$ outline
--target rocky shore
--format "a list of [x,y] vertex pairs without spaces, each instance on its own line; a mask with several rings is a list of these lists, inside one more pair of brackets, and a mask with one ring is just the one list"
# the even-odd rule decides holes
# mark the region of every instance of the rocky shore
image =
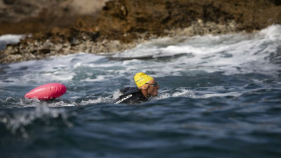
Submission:
[[[273,24],[281,24],[281,2],[276,0],[235,0],[231,1],[217,0],[204,0],[200,1],[186,0],[113,0],[109,1],[105,0],[80,0],[20,0],[2,0],[0,3],[0,27],[1,29],[0,34],[33,34],[22,40],[17,44],[8,45],[5,50],[0,51],[0,63],[8,63],[45,58],[56,55],[63,55],[81,52],[92,53],[101,53],[121,51],[135,47],[136,45],[151,39],[162,37],[187,36],[210,34],[220,34],[240,32],[250,32],[262,29]],[[20,10],[21,15],[18,15]]]

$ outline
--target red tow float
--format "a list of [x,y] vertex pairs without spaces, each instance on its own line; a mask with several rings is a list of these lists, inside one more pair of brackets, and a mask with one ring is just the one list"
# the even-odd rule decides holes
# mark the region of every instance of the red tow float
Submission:
[[57,83],[50,83],[48,84],[42,85],[36,88],[35,88],[29,92],[25,94],[25,97],[28,98],[33,99],[31,98],[36,98],[40,100],[49,100],[57,98],[61,96],[65,93],[67,89],[63,84]]

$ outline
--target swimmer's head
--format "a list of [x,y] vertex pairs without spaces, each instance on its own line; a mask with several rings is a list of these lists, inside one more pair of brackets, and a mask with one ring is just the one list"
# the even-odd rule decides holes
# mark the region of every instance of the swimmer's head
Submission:
[[134,77],[135,82],[138,88],[139,88],[150,81],[154,79],[150,76],[142,72],[138,72],[140,73],[137,73]]

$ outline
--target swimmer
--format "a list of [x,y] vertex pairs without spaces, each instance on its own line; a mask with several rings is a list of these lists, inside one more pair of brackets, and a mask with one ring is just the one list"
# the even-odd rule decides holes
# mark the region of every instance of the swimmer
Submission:
[[120,90],[120,91],[122,94],[115,102],[115,104],[124,103],[129,104],[133,104],[145,102],[152,96],[157,96],[158,94],[159,85],[158,84],[152,77],[142,72],[138,72],[134,77],[134,80],[137,86],[138,87],[127,87]]

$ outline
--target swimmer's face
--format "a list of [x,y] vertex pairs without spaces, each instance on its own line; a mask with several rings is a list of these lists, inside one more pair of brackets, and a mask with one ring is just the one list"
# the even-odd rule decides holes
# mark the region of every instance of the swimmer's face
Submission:
[[158,94],[158,89],[160,88],[157,82],[153,79],[154,80],[152,80],[147,83],[148,85],[147,93],[152,96],[157,96]]

